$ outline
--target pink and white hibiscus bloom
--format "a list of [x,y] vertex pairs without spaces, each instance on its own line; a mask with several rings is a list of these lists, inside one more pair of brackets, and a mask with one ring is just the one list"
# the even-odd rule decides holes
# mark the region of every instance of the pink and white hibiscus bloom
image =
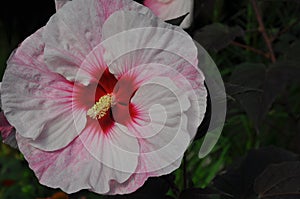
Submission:
[[185,28],[189,28],[192,22],[193,8],[194,0],[144,0],[144,5],[151,9],[157,16],[164,20],[169,20],[177,18],[182,16],[188,14],[185,18],[180,25],[180,27]]
[[7,120],[15,128],[18,146],[41,183],[50,187],[60,188],[69,194],[85,188],[100,194],[123,194],[135,191],[151,176],[158,176],[170,173],[179,167],[184,153],[194,136],[203,118],[206,107],[206,93],[203,74],[197,68],[197,50],[191,38],[180,28],[166,23],[158,18],[147,8],[130,0],[74,0],[69,2],[61,1],[57,6],[58,10],[45,26],[26,39],[12,55],[8,61],[1,88],[2,107]]

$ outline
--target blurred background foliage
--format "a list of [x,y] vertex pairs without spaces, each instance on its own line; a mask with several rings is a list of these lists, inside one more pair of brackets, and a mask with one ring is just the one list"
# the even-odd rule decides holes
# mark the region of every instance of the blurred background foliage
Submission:
[[[300,77],[300,0],[195,0],[193,25],[186,31],[208,51],[217,65],[222,75],[225,84],[228,102],[226,123],[220,139],[210,154],[202,159],[198,159],[198,152],[202,142],[201,136],[206,132],[199,132],[198,139],[193,142],[186,154],[181,167],[170,175],[149,179],[143,187],[133,194],[121,196],[100,196],[87,191],[83,191],[70,195],[40,185],[21,154],[16,150],[1,143],[0,148],[0,198],[6,199],[15,198],[29,199],[36,198],[44,198],[59,199],[72,198],[76,199],[95,198],[146,199],[150,198],[163,199],[171,198],[190,199],[214,199],[223,198],[246,199],[266,198],[271,199],[295,199],[300,198],[300,165],[299,161],[300,147],[300,89],[299,85]],[[28,36],[44,25],[54,12],[54,4],[52,0],[46,1],[6,1],[6,5],[1,5],[0,20],[0,75],[1,78],[6,67],[5,63],[13,49]]]

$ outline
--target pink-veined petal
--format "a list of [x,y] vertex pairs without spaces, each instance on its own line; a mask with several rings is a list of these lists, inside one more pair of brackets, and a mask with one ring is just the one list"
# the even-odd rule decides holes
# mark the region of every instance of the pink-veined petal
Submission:
[[[89,189],[100,194],[106,194],[113,188],[112,181],[115,181],[121,183],[129,178],[130,174],[121,172],[112,168],[106,166],[94,158],[92,154],[87,150],[79,137],[75,138],[69,145],[62,149],[56,151],[46,152],[31,146],[27,139],[17,134],[17,139],[19,148],[28,162],[30,167],[38,178],[40,183],[53,188],[59,188],[68,193],[73,193],[83,189]],[[110,154],[110,151],[106,152]]]
[[[143,185],[149,177],[153,177],[160,176],[164,174],[168,174],[175,170],[173,169],[175,168],[179,168],[182,158],[181,156],[179,159],[174,162],[169,166],[154,172],[140,172],[145,170],[146,169],[142,167],[146,164],[144,163],[139,163],[135,173],[125,182],[123,183],[119,183],[115,181],[112,181],[111,184],[112,184],[110,192],[107,194],[112,194],[110,195],[121,193],[127,194],[135,191],[139,188],[143,186]],[[140,161],[143,161],[144,157],[140,157]]]
[[144,5],[148,7],[159,17],[164,20],[169,20],[177,18],[189,13],[180,25],[183,28],[187,28],[191,25],[193,12],[193,0],[144,0]]
[[[128,125],[132,122],[140,123],[139,122],[145,123],[145,118],[142,112],[135,107],[135,105],[131,104],[130,101],[132,97],[135,93],[138,88],[144,83],[156,77],[163,76],[167,73],[169,73],[171,69],[161,64],[153,63],[148,64],[142,64],[131,69],[123,73],[116,84],[113,92],[114,94],[114,104],[112,107],[112,111],[113,117],[115,121],[124,125]],[[121,63],[117,63],[126,66],[124,67],[132,65],[131,60],[124,60],[123,58]],[[135,51],[133,56],[129,55],[129,57],[133,57],[138,56]],[[138,119],[143,116],[143,120]]]
[[[79,68],[75,77],[75,82],[81,81],[82,82],[98,82],[107,68],[107,66],[103,58],[104,50],[102,46],[101,45],[97,45],[93,50],[89,52],[89,53],[81,64]],[[110,80],[104,80],[105,82]]]
[[[155,78],[142,85],[136,92],[132,99],[132,103],[136,106],[139,111],[144,113],[145,117],[147,115],[149,116],[144,118],[146,123],[142,125],[138,123],[132,123],[132,128],[136,133],[139,139],[141,150],[145,170],[139,171],[140,172],[153,172],[169,166],[175,161],[182,157],[184,152],[187,148],[192,138],[190,134],[195,135],[196,132],[188,132],[187,127],[189,118],[185,113],[190,107],[190,102],[186,91],[179,89],[169,78],[161,77],[159,78]],[[194,114],[198,116],[198,118],[202,119],[204,115],[200,115],[200,107],[195,107]],[[201,123],[197,123],[198,126]]]
[[[146,83],[141,87],[133,98],[133,103],[140,103],[141,106],[136,106],[143,112],[148,112],[152,120],[145,118],[145,113],[140,119],[145,119],[145,123],[150,122],[147,127],[146,125],[142,126],[139,122],[132,126],[140,134],[138,135],[144,139],[139,139],[141,150],[138,167],[134,173],[126,182],[122,183],[112,182],[115,186],[110,190],[109,194],[115,194],[120,192],[125,193],[129,193],[135,191],[144,184],[149,177],[161,176],[162,175],[169,174],[180,166],[183,155],[184,150],[179,147],[187,147],[190,141],[190,137],[188,136],[187,129],[182,128],[182,132],[178,131],[178,135],[167,135],[168,133],[176,131],[170,129],[171,126],[175,127],[177,125],[173,122],[172,126],[172,121],[176,112],[180,112],[180,108],[171,108],[179,104],[180,100],[182,104],[182,110],[190,120],[189,113],[192,108],[195,115],[197,107],[188,107],[189,102],[184,102],[185,100],[180,97],[181,91],[177,90],[174,84],[168,80],[163,78],[160,78]],[[165,108],[164,112],[170,116],[164,118],[166,123],[159,125],[164,119],[162,118],[161,109],[156,109],[158,103]],[[196,123],[199,124],[201,118],[198,118]],[[183,121],[186,125],[182,124],[183,126],[190,125]],[[160,128],[164,126],[168,128],[166,129]],[[178,98],[177,101],[171,98]],[[197,129],[193,129],[194,133]],[[174,153],[178,153],[175,157]]]
[[[161,21],[155,16],[146,7],[141,7],[140,9],[136,8],[138,12],[129,10],[119,11],[113,14],[105,23],[103,29],[103,33],[105,40],[100,44],[105,48],[104,58],[111,72],[119,77],[131,70],[132,68],[140,66],[142,64],[156,63],[165,65],[173,68],[182,73],[188,75],[187,77],[195,87],[203,86],[203,76],[201,72],[197,70],[197,49],[192,39],[184,31],[177,27],[165,23]],[[124,21],[119,27],[114,25],[119,21]]]
[[[193,88],[198,88],[203,87],[204,77],[201,71],[197,69],[198,60],[197,59],[197,49],[192,39],[188,34],[178,27],[162,22],[145,7],[138,4],[133,3],[132,8],[115,12],[105,23],[103,27],[103,42],[100,44],[105,48],[104,58],[111,72],[120,78],[125,73],[127,73],[135,67],[139,67],[143,64],[150,65],[151,63],[165,65],[174,69],[186,77],[190,82]],[[120,21],[124,21],[124,23],[120,23],[120,26],[115,26],[115,24]],[[180,82],[178,85],[180,88]]]
[[[195,115],[192,111],[195,107],[200,107],[201,111],[201,117],[196,116],[189,119],[189,132],[192,138],[200,124],[205,111],[206,95],[206,90],[204,84],[204,77],[201,71],[198,70],[197,49],[194,44],[192,39],[183,31],[179,28],[159,21],[147,8],[141,6],[136,8],[138,13],[129,10],[119,11],[113,14],[104,24],[103,33],[105,39],[101,44],[106,50],[104,56],[110,71],[119,78],[130,77],[135,76],[135,84],[139,85],[155,76],[163,76],[168,77],[181,89],[191,93],[196,93],[193,96],[189,94],[189,99],[193,108],[189,109],[188,115]],[[128,21],[121,26],[114,26],[115,22],[124,20]]]
[[49,71],[43,60],[44,43],[42,39],[43,28],[35,33],[24,41],[21,45],[9,59],[7,68],[4,75],[1,90],[1,99],[4,112],[10,124],[16,128],[17,132],[24,137],[30,138],[32,145],[44,150],[54,150],[62,148],[71,142],[85,126],[86,122],[86,113],[75,104],[73,97],[73,84],[60,75]]
[[[73,0],[65,5],[54,14],[50,19],[45,28],[43,38],[46,44],[45,51],[45,61],[49,68],[53,71],[61,74],[69,80],[74,81],[81,63],[85,60],[85,58],[92,50],[96,46],[100,43],[102,36],[102,27],[105,20],[114,12],[122,8],[129,1],[123,0],[108,1],[106,0]],[[77,76],[77,80],[84,84],[88,84],[85,79],[81,79]]]
[[131,174],[134,173],[138,163],[139,150],[139,146],[138,141],[135,136],[131,135],[128,131],[126,127],[116,123],[114,125],[108,132],[104,133],[101,128],[97,120],[90,119],[86,127],[83,131],[79,136],[83,143],[86,148],[94,158],[106,166],[119,171],[128,173],[127,179],[124,179],[124,181],[128,179]]

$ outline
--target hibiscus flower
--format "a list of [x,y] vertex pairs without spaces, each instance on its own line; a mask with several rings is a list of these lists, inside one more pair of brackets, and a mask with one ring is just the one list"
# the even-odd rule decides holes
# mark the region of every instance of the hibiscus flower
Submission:
[[144,0],[144,5],[151,9],[157,16],[164,20],[169,20],[177,18],[183,16],[187,14],[187,15],[180,25],[180,27],[185,28],[189,28],[192,22],[193,8],[193,0]]
[[194,136],[203,118],[206,106],[206,93],[203,74],[197,68],[197,50],[191,38],[180,28],[161,21],[147,8],[130,0],[75,0],[71,1],[61,1],[56,6],[58,10],[50,19],[46,25],[25,40],[9,58],[1,87],[2,108],[9,124],[15,128],[18,146],[41,184],[60,189],[70,194],[84,188],[100,194],[123,194],[132,192],[139,188],[149,177],[167,174],[178,168],[184,153]]

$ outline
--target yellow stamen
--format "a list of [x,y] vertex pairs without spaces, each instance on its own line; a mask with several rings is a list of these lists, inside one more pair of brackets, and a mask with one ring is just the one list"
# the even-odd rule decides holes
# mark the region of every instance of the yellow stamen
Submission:
[[113,99],[113,95],[112,94],[108,94],[103,96],[99,99],[99,101],[94,104],[93,107],[92,107],[88,110],[87,115],[91,117],[93,119],[99,119],[106,115],[107,111],[108,111],[112,104]]

